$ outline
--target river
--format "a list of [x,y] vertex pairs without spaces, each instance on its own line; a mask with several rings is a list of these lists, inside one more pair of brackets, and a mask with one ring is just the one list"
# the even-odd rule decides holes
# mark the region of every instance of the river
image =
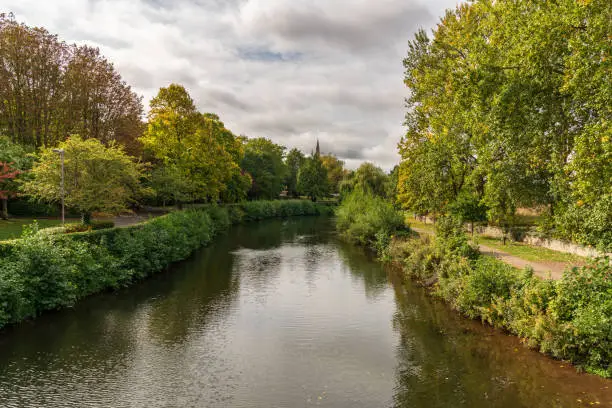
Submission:
[[51,313],[0,332],[0,407],[365,407],[543,407],[612,406],[612,381],[576,372],[573,368],[527,349],[515,338],[462,318],[419,288],[395,284],[386,270],[361,250],[341,242],[333,233],[333,222],[326,218],[302,218],[289,220],[275,220],[234,227],[210,246],[169,270],[132,287],[86,299],[72,309]]

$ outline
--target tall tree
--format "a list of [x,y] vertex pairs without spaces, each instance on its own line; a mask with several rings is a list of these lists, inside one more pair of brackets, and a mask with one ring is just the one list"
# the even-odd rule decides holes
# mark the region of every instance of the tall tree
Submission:
[[578,214],[596,224],[600,220],[612,218],[612,210],[602,212],[602,204],[612,192],[611,144],[609,140],[612,99],[608,33],[611,27],[609,2],[602,0],[579,1],[563,0],[552,2],[503,0],[499,1],[477,0],[448,11],[434,31],[431,39],[421,30],[410,43],[407,57],[404,61],[406,86],[411,90],[407,100],[406,133],[400,144],[401,163],[398,188],[400,200],[405,207],[421,212],[445,212],[466,190],[487,206],[491,222],[508,223],[517,207],[542,207],[548,209],[549,222],[559,233],[568,222],[576,232],[583,229],[578,223],[570,222],[564,214]]
[[130,86],[125,83],[115,69],[113,65],[100,54],[99,49],[86,46],[71,46],[70,51],[71,58],[65,68],[62,84],[62,108],[63,114],[60,119],[60,132],[66,134],[78,134],[88,138],[95,138],[108,145],[112,140],[122,144],[133,153],[137,153],[139,148],[137,138],[141,136],[143,129],[141,119],[143,112],[142,99],[133,92]]
[[68,45],[42,28],[34,28],[18,23],[10,16],[0,13],[0,131],[9,135],[14,142],[37,147],[52,146],[67,138],[69,134],[78,133],[87,138],[96,138],[109,145],[112,140],[121,143],[132,153],[139,153],[138,138],[143,130],[141,119],[143,111],[141,100],[121,78],[113,66],[100,53],[98,49],[85,46]]
[[326,155],[321,155],[321,160],[323,165],[327,171],[329,192],[332,193],[339,193],[339,184],[343,179],[346,173],[344,166],[345,163],[332,154],[328,154]]
[[0,14],[0,130],[11,137],[11,141],[26,145],[36,146],[53,145],[57,140],[58,111],[62,97],[62,76],[70,54],[65,43],[59,41],[56,36],[41,28],[31,28],[16,22],[10,15]]
[[326,197],[329,191],[327,170],[325,168],[319,154],[315,153],[313,156],[306,159],[300,169],[298,175],[298,189],[306,195],[313,201]]
[[257,138],[253,139],[247,139],[245,145],[245,155],[242,161],[242,167],[252,178],[252,186],[248,194],[250,199],[274,199],[278,197],[283,188],[283,184],[287,170],[283,158],[285,147],[275,144],[271,140],[264,138]]
[[228,132],[217,118],[199,113],[193,101],[183,86],[176,84],[172,84],[165,88],[161,88],[157,96],[151,99],[148,128],[141,140],[145,149],[166,169],[155,174],[159,178],[153,182],[158,186],[163,185],[164,195],[171,191],[171,195],[179,205],[184,201],[207,200],[217,200],[235,171],[239,171],[232,157],[232,149],[240,149],[230,142]]
[[285,182],[287,188],[287,192],[289,196],[294,197],[299,197],[298,182],[298,175],[299,171],[305,160],[305,156],[302,152],[293,147],[287,155],[285,161],[287,169],[287,176]]

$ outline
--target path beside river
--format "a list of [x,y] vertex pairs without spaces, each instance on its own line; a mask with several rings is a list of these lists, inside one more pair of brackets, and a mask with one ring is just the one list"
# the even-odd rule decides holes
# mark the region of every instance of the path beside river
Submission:
[[[555,262],[551,261],[539,262],[530,261],[508,253],[485,245],[479,244],[478,247],[482,254],[494,257],[518,269],[523,269],[528,266],[532,267],[535,275],[545,279],[551,278],[557,280],[561,278],[565,269],[574,265],[566,262]],[[433,231],[415,227],[411,227],[412,230],[420,234],[433,235]]]

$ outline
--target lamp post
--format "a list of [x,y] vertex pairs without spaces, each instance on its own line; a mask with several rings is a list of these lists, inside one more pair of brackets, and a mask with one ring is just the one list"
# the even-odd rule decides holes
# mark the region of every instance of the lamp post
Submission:
[[60,183],[61,201],[61,212],[62,226],[66,225],[65,224],[65,211],[64,198],[65,194],[64,187],[64,153],[65,153],[64,149],[53,149],[53,152],[57,153],[60,155],[61,161],[61,179]]

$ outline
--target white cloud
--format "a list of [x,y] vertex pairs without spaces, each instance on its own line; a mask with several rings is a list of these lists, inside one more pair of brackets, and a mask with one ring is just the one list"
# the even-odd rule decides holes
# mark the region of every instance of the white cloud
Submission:
[[68,42],[85,43],[96,46],[113,62],[125,80],[148,101],[160,88],[174,81],[185,85],[201,110],[217,112],[229,128],[239,134],[268,137],[289,147],[297,147],[309,153],[318,137],[325,152],[334,152],[354,168],[367,159],[389,169],[398,161],[396,145],[403,132],[404,96],[402,59],[406,52],[407,42],[419,27],[432,27],[447,7],[455,7],[456,1],[449,0],[189,0],[0,0],[0,11],[13,11],[19,21],[46,28]]

